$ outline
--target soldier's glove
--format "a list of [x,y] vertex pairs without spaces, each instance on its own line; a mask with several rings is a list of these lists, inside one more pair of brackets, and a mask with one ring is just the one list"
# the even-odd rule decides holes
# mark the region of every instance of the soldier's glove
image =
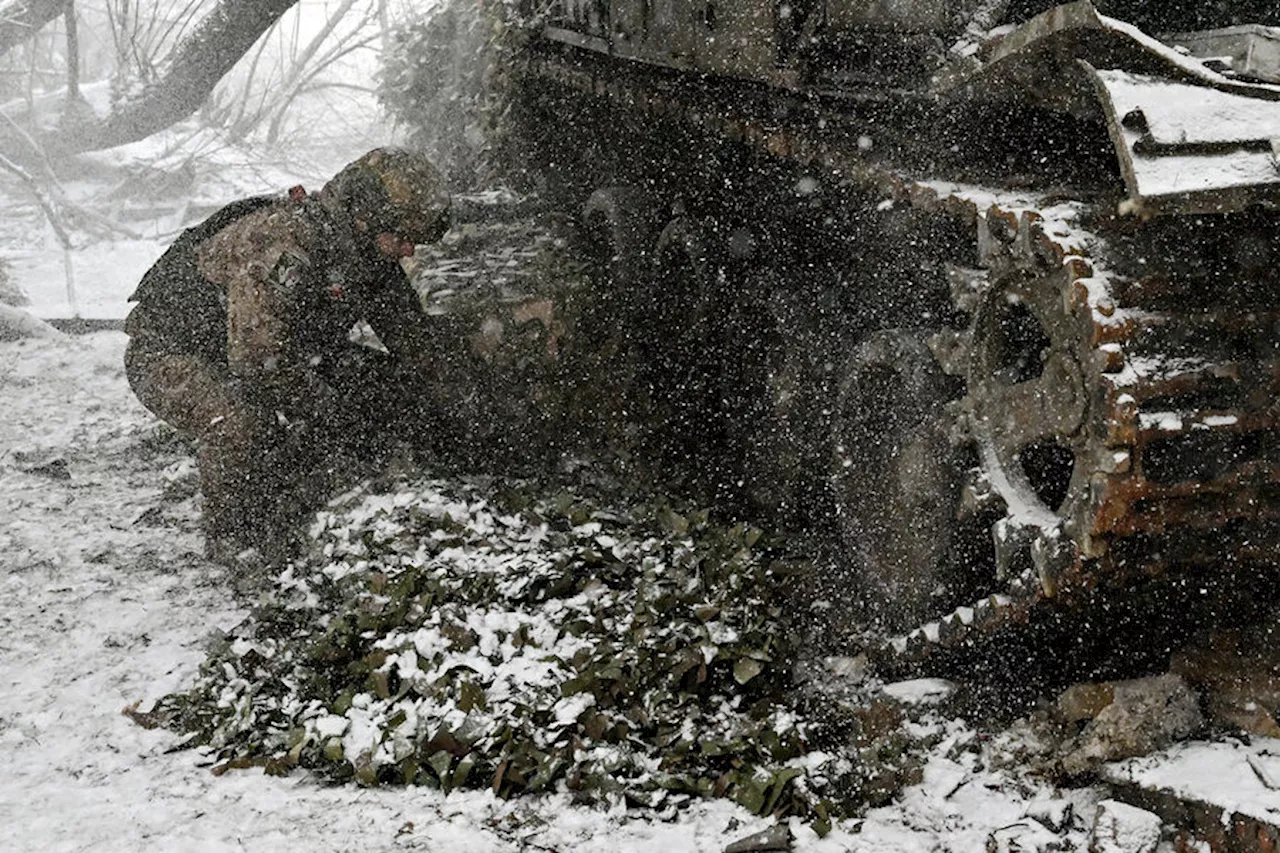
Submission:
[[279,377],[279,381],[273,382],[274,398],[273,414],[275,422],[280,429],[284,430],[291,442],[307,443],[326,440],[339,424],[341,414],[344,410],[344,402],[340,394],[314,370],[304,368]]

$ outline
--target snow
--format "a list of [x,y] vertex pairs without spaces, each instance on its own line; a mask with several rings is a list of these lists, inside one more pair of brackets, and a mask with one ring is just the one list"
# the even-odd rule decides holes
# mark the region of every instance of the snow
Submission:
[[888,684],[883,687],[884,693],[899,702],[912,705],[934,705],[950,697],[956,691],[956,685],[946,680],[933,678],[922,678]]
[[1105,768],[1104,776],[1108,781],[1137,785],[1143,788],[1169,792],[1178,796],[1221,808],[1225,816],[1239,814],[1275,825],[1280,822],[1280,790],[1268,786],[1268,780],[1280,777],[1280,740],[1257,737],[1247,744],[1240,742],[1195,742],[1179,744],[1162,753],[1111,765]]
[[1028,213],[1034,213],[1038,218],[1038,226],[1061,247],[1066,257],[1087,256],[1089,245],[1096,241],[1093,236],[1078,225],[1082,207],[1078,202],[1051,202],[1033,195],[1001,189],[934,179],[914,181],[917,186],[931,190],[939,199],[954,199],[966,203],[980,216],[985,217],[992,206],[1019,218]]
[[932,762],[924,768],[922,786],[944,799],[950,797],[969,781],[972,774],[968,768],[953,760],[942,758]]
[[1178,75],[1199,80],[1207,84],[1232,89],[1251,90],[1268,94],[1273,99],[1280,94],[1280,87],[1263,84],[1237,84],[1205,65],[1202,60],[1185,55],[1175,48],[1147,34],[1137,27],[1121,20],[1105,16],[1099,14],[1099,19],[1106,28],[1123,35],[1142,47],[1144,51],[1158,57],[1174,69]]
[[1117,99],[1140,104],[1151,139],[1159,145],[1196,145],[1266,141],[1280,137],[1280,102],[1254,99],[1202,86],[1193,86],[1117,71],[1101,71],[1099,75]]
[[1141,380],[1179,377],[1213,370],[1215,366],[1210,360],[1200,357],[1150,356],[1129,356],[1126,362],[1127,371],[1123,381],[1116,379],[1117,384],[1133,384]]
[[[984,774],[969,774],[969,767],[955,761],[940,759],[925,767],[925,782],[905,792],[900,805],[872,811],[862,825],[851,850],[881,853],[915,853],[922,850],[920,829],[930,825],[939,835],[934,850],[981,851],[996,848],[1000,834],[1019,826],[1019,834],[1034,833],[1062,845],[1064,849],[1086,849],[1087,841],[1080,827],[1073,827],[1066,838],[1050,832],[1027,814],[1029,803],[1016,796],[1008,798],[1016,784],[1012,779]],[[1031,846],[1004,849],[1037,849]]]
[[992,206],[998,206],[1007,210],[1040,208],[1039,199],[1035,196],[972,184],[968,184],[936,179],[917,180],[918,185],[929,188],[940,198],[955,198],[965,201],[974,207],[977,211],[984,212]]
[[1280,175],[1269,146],[1253,145],[1280,136],[1280,103],[1119,71],[1097,71],[1097,75],[1105,91],[1113,114],[1120,119],[1139,109],[1146,118],[1151,137],[1161,145],[1241,143],[1232,147],[1184,152],[1172,147],[1149,156],[1138,148],[1148,137],[1148,132],[1126,126],[1114,130],[1124,142],[1122,154],[1136,184],[1129,189],[1137,197],[1152,198],[1241,187],[1267,186],[1280,183]]
[[1180,432],[1188,428],[1195,430],[1204,430],[1234,426],[1239,423],[1239,417],[1235,415],[1221,415],[1207,414],[1197,415],[1172,411],[1140,412],[1138,419],[1140,428],[1145,431]]
[[124,240],[87,245],[68,256],[50,246],[34,251],[8,251],[0,254],[10,265],[11,273],[32,301],[27,310],[41,318],[62,318],[75,316],[76,312],[68,300],[66,284],[66,264],[71,264],[77,292],[77,307],[80,316],[97,319],[122,319],[128,312],[127,299],[143,274],[164,250],[160,239]]
[[1071,800],[1062,798],[1048,798],[1035,800],[1026,807],[1026,815],[1034,819],[1046,827],[1056,829],[1069,825],[1074,815],[1074,805]]
[[1160,818],[1152,813],[1115,800],[1104,800],[1098,804],[1097,826],[1099,839],[1095,846],[1098,853],[1153,853],[1160,840],[1162,825]]
[[1184,426],[1181,414],[1173,411],[1155,411],[1153,412],[1143,412],[1139,414],[1139,425],[1142,430],[1154,430],[1172,432],[1182,431]]
[[595,703],[595,695],[583,693],[561,699],[552,709],[556,724],[560,726],[567,726],[577,721],[582,714]]
[[[0,345],[0,530],[0,625],[0,738],[8,771],[0,779],[0,823],[10,830],[9,850],[272,851],[357,850],[510,851],[541,848],[565,851],[714,851],[769,824],[726,801],[696,803],[668,824],[635,812],[586,810],[559,794],[505,802],[487,793],[323,787],[302,772],[280,779],[252,769],[213,775],[200,752],[178,750],[174,733],[142,728],[120,712],[134,703],[140,711],[193,680],[210,630],[229,630],[245,615],[232,600],[224,573],[201,558],[195,500],[163,492],[176,473],[191,466],[185,449],[156,439],[157,424],[129,394],[121,365],[125,335],[108,332]],[[876,851],[981,850],[994,832],[1021,819],[1029,801],[1049,794],[1043,786],[980,767],[976,755],[931,758],[922,784],[907,790],[901,802],[877,809],[821,840],[807,825],[793,824],[797,851]],[[358,713],[347,717],[317,714],[311,725],[358,748],[362,727]],[[65,459],[69,480],[24,470],[53,457]],[[1067,839],[1083,844],[1079,827]],[[566,702],[562,716],[580,711]]]

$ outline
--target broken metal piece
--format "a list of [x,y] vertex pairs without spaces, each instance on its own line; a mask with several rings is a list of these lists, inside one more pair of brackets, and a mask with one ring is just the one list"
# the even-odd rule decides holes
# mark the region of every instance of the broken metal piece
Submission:
[[996,578],[1000,581],[1007,581],[1021,573],[1026,566],[1027,560],[1036,531],[1033,526],[1019,523],[1013,519],[1006,517],[997,521],[992,528],[992,534],[996,560]]
[[724,853],[773,853],[777,851],[790,851],[792,844],[792,838],[789,826],[785,824],[777,824],[765,830],[750,835],[730,844],[725,848]]
[[1164,41],[1186,49],[1197,58],[1222,62],[1234,74],[1242,78],[1280,84],[1280,28],[1255,25],[1243,25],[1219,29],[1163,36]]
[[1048,598],[1053,598],[1058,595],[1063,579],[1079,564],[1079,550],[1074,542],[1061,536],[1058,531],[1042,532],[1031,541],[1031,556],[1038,575],[1043,593]]

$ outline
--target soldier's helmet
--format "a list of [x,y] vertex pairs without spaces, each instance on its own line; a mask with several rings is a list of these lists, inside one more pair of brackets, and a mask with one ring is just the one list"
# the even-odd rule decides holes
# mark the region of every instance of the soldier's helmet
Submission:
[[390,233],[415,244],[435,242],[448,230],[450,200],[442,176],[427,158],[420,154],[402,148],[386,147],[373,150],[342,169],[324,188],[324,192],[336,199],[369,234]]

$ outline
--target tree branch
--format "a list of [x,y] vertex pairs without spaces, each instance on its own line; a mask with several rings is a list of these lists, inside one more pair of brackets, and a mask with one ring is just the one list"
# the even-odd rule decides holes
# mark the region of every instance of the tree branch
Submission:
[[67,0],[65,15],[67,58],[67,95],[69,101],[77,101],[81,98],[80,85],[80,47],[77,15],[73,0]]
[[51,154],[60,155],[107,149],[143,139],[188,117],[200,107],[220,80],[253,45],[298,0],[223,0],[176,46],[173,62],[161,77],[148,85],[136,96],[116,106],[108,116],[79,128],[75,135],[50,134],[41,140]]
[[64,14],[69,4],[69,0],[12,0],[0,7],[0,55],[28,40],[45,26]]

